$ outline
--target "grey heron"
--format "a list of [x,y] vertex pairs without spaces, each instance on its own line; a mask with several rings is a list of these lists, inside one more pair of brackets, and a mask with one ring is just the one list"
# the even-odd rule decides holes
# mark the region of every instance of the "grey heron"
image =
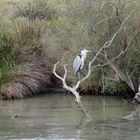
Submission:
[[79,76],[79,74],[84,65],[84,60],[85,62],[87,52],[91,52],[89,51],[90,50],[85,49],[81,50],[81,51],[75,58],[73,64],[73,68],[74,76]]

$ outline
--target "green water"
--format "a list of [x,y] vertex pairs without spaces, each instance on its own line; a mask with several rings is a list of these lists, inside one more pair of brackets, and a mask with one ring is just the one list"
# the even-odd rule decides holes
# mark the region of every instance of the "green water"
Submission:
[[83,96],[82,100],[85,107],[88,111],[92,118],[92,121],[87,121],[87,119],[83,117],[83,115],[77,106],[74,101],[74,97],[68,94],[53,94],[51,95],[46,95],[39,97],[31,98],[22,100],[10,101],[0,101],[0,140],[10,139],[11,140],[72,140],[140,140],[140,120],[139,116],[140,107],[123,101],[120,97],[89,96]]

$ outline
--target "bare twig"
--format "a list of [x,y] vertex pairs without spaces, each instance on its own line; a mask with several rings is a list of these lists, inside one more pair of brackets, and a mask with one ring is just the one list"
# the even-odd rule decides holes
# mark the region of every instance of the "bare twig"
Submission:
[[99,49],[94,58],[89,62],[88,67],[88,72],[86,76],[82,79],[78,81],[74,88],[76,89],[74,90],[78,89],[79,85],[88,78],[91,73],[91,69],[93,69],[91,67],[93,63],[94,63],[96,59],[103,49],[110,47],[113,41],[118,34],[121,30],[123,27],[123,26],[126,22],[130,16],[134,11],[134,9],[124,20],[120,27],[117,31],[112,37],[110,40],[105,42],[103,46]]
[[[88,68],[88,72],[85,77],[84,77],[77,82],[75,86],[71,87],[66,84],[67,69],[66,66],[68,65],[64,64],[64,73],[63,78],[59,75],[56,73],[56,68],[59,63],[59,61],[55,64],[54,65],[53,74],[54,72],[55,76],[61,80],[63,84],[63,88],[67,89],[67,90],[72,92],[76,99],[75,100],[78,105],[84,114],[88,117],[90,117],[87,111],[84,107],[81,102],[81,96],[80,96],[78,91],[77,93],[77,90],[82,82],[84,82],[90,75],[93,68],[94,68],[96,67],[92,67],[92,65],[95,61],[101,52],[105,49],[111,46],[111,45],[115,38],[121,30],[126,22],[130,16],[134,11],[134,10],[125,18],[120,27],[114,34],[111,39],[105,42],[103,46],[100,46],[102,47],[98,50],[96,54],[90,62],[89,60]],[[107,64],[107,63],[111,64],[110,63],[108,60],[106,64],[101,64],[103,65],[102,66]],[[100,66],[101,66],[101,65],[97,65]]]
[[64,74],[63,78],[56,73],[56,69],[58,64],[59,64],[59,60],[55,65],[54,63],[54,67],[53,72],[57,78],[58,78],[62,81],[63,85],[63,88],[67,89],[67,90],[72,92],[76,99],[75,100],[81,110],[86,116],[90,118],[90,116],[87,111],[84,107],[82,103],[81,102],[81,98],[80,100],[81,96],[79,94],[79,92],[78,92],[73,88],[67,85],[66,82],[67,70],[66,66],[68,65],[64,64]]
[[117,129],[117,126],[115,126],[107,124],[99,124],[95,126],[94,129],[98,129],[97,128],[102,126],[106,127],[110,127],[116,129]]
[[[140,31],[137,31],[133,36],[131,39],[128,43],[127,48],[126,46],[125,50],[121,51],[120,54],[119,54],[111,60],[110,60],[105,56],[104,56],[107,61],[107,63],[105,65],[111,64],[110,65],[114,70],[118,76],[119,76],[121,80],[126,82],[129,87],[134,91],[135,91],[135,89],[131,79],[131,75],[129,75],[126,71],[126,74],[122,72],[118,67],[117,69],[117,65],[116,67],[112,62],[117,59],[119,58],[127,52],[131,44],[136,37],[140,32]],[[132,46],[133,48],[133,45]]]

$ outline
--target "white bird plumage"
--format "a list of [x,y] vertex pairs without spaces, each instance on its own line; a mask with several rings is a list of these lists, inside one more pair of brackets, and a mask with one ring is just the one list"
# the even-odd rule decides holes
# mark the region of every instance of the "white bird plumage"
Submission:
[[86,49],[82,49],[84,50],[81,50],[80,54],[77,55],[74,60],[73,64],[73,68],[74,76],[78,76],[80,72],[84,65],[84,60],[85,62],[87,52],[91,52],[90,51]]

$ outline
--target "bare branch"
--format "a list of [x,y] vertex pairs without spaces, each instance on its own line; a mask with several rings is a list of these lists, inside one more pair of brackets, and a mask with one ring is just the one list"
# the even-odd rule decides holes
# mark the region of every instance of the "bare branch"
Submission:
[[53,72],[57,78],[58,78],[63,81],[63,78],[59,76],[56,72],[56,68],[59,63],[59,60],[55,65],[54,63],[54,67]]
[[67,70],[66,66],[68,65],[64,64],[64,78],[63,76],[64,81],[66,81],[67,71]]
[[72,92],[76,99],[75,100],[82,112],[89,118],[90,118],[90,116],[87,111],[84,107],[82,103],[81,102],[81,95],[80,97],[79,92],[76,91],[75,88],[73,88],[67,85],[66,82],[67,70],[66,66],[68,65],[66,64],[64,64],[64,74],[63,78],[56,73],[56,68],[59,63],[59,61],[55,64],[54,65],[53,72],[55,76],[61,80],[63,84],[63,88],[64,88]]
[[[134,9],[124,20],[117,31],[114,34],[111,39],[105,42],[103,46],[101,46],[101,47],[97,52],[96,54],[90,62],[89,60],[88,68],[88,72],[85,77],[84,77],[80,80],[78,81],[74,87],[71,87],[66,84],[66,80],[67,72],[66,63],[64,66],[64,74],[63,78],[56,73],[56,68],[59,62],[59,61],[55,64],[54,65],[53,73],[54,73],[56,77],[57,77],[61,80],[63,84],[63,88],[64,88],[72,92],[76,99],[77,100],[75,100],[78,105],[84,114],[88,117],[89,117],[89,115],[87,111],[84,107],[81,102],[81,96],[80,96],[78,91],[77,93],[77,90],[81,83],[83,82],[90,76],[91,72],[92,69],[95,68],[95,67],[92,68],[92,64],[93,64],[99,55],[99,53],[100,55],[102,51],[107,48],[110,47],[115,38],[121,30],[126,22],[130,16],[134,11]],[[107,64],[108,63],[110,64],[110,60],[109,62],[108,60],[106,64],[103,64],[102,66]],[[101,65],[97,65],[100,66],[101,66]]]
[[[123,55],[127,52],[132,42],[135,38],[140,32],[140,31],[137,31],[133,36],[129,42],[128,43],[127,48],[126,46],[125,50],[121,51],[118,55],[110,60],[110,62],[113,62],[114,61]],[[107,63],[101,64],[99,64],[91,68],[93,69],[97,67],[103,67],[109,65],[108,61]],[[130,78],[131,76],[133,74],[130,74]],[[105,57],[103,53],[102,55]],[[133,47],[133,46],[132,45],[132,47]]]
[[[135,32],[135,33],[131,39],[128,43],[127,47],[125,48],[126,49],[121,52],[119,53],[121,54],[119,54],[111,60],[110,60],[105,56],[104,56],[107,61],[106,65],[105,63],[104,66],[110,64],[110,65],[112,68],[120,78],[122,81],[126,82],[127,85],[134,91],[135,91],[135,89],[131,79],[131,74],[129,75],[126,71],[126,74],[122,72],[118,67],[117,69],[117,65],[116,67],[112,62],[117,59],[119,58],[127,52],[131,44],[136,37],[140,32],[140,31],[139,31]],[[133,45],[132,46],[133,48]]]
[[127,77],[129,82],[131,86],[130,85],[131,89],[133,89],[134,92],[135,90],[135,89],[130,76],[128,72],[126,72]]
[[[86,76],[77,82],[77,83],[74,88],[76,91],[78,89],[79,85],[87,79],[91,73],[91,69],[93,69],[91,67],[93,63],[94,63],[98,56],[101,52],[103,49],[110,47],[113,41],[118,34],[121,30],[126,22],[130,16],[134,11],[133,9],[132,11],[124,20],[119,28],[109,41],[106,41],[103,46],[99,49],[94,58],[89,62],[88,67],[88,72]],[[109,61],[108,63],[110,63]]]
[[105,58],[107,62],[108,62],[111,67],[119,77],[122,81],[124,81],[134,92],[135,90],[131,80],[129,78],[131,77],[129,77],[124,73],[114,64],[106,57]]
[[123,27],[124,25],[131,15],[135,10],[132,10],[129,15],[125,18],[120,27],[117,31],[113,36],[109,42],[104,48],[108,48],[112,43],[115,38]]

